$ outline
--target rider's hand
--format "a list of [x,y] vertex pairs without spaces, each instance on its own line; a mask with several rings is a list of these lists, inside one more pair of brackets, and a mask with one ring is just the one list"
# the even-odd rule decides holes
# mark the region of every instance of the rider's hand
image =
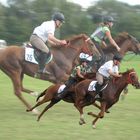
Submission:
[[67,41],[65,40],[61,40],[61,45],[63,46],[67,45]]
[[117,47],[117,51],[120,52],[120,47]]
[[118,77],[122,77],[122,74],[118,74],[117,78]]

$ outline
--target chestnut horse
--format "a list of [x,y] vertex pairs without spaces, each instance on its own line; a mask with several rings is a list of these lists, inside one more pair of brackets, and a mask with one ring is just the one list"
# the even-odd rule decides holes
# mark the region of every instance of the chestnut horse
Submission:
[[[53,106],[61,100],[58,100],[57,98],[57,94],[62,94],[57,92],[59,91],[59,90],[63,84],[55,84],[48,87],[48,88],[41,93],[40,94],[37,98],[36,102],[37,100],[37,102],[31,109],[27,109],[27,112],[31,111],[37,107],[45,103],[50,101],[50,102],[44,109],[38,117],[37,121],[39,121],[42,115],[49,109]],[[70,88],[68,91],[67,95],[63,98],[63,101],[70,103],[73,103],[74,105],[75,101],[75,85],[76,85],[76,84],[71,87]],[[90,79],[95,80],[96,76],[96,73],[87,73],[85,76],[85,80],[86,78]],[[93,103],[93,105],[100,109],[100,106],[97,105],[99,104]],[[77,83],[83,80],[84,79],[77,79]]]
[[[55,83],[59,82],[66,81],[71,70],[77,57],[82,52],[87,53],[91,53],[93,48],[93,44],[92,42],[88,42],[84,41],[89,37],[84,34],[80,34],[67,40],[68,44],[66,47],[56,46],[58,47],[51,47],[51,51],[53,55],[54,56],[52,61],[48,64],[47,65],[47,70],[51,72],[51,75],[47,76],[46,75],[41,78],[45,80]],[[27,108],[31,108],[31,106],[24,98],[21,93],[22,91],[25,92],[30,93],[33,91],[23,88],[22,82],[23,80],[24,74],[26,74],[32,77],[34,77],[35,73],[37,72],[38,66],[39,65],[35,64],[25,61],[24,56],[25,58],[25,47],[11,46],[8,47],[0,49],[0,69],[11,78],[14,88],[14,92],[17,97],[22,101]],[[93,50],[93,51],[97,51],[95,50]]]
[[[101,111],[98,116],[90,112],[87,114],[98,117],[93,121],[93,127],[95,127],[95,122],[96,122],[98,118],[102,118],[104,116],[104,112],[107,112],[108,114],[108,109],[119,100],[119,98],[120,94],[125,87],[129,84],[131,84],[137,88],[140,88],[140,84],[138,80],[138,78],[134,69],[132,69],[122,73],[122,78],[113,78],[113,79],[109,81],[108,85],[102,92],[102,96],[100,100],[97,100],[101,103],[101,107],[97,104],[96,103],[96,97],[95,99],[96,94],[95,91],[88,91],[89,84],[93,81],[93,79],[95,80],[95,73],[92,73],[90,76],[88,73],[86,77],[90,78],[92,77],[94,78],[92,79],[89,79],[83,80],[70,88],[67,94],[63,99],[64,101],[69,103],[73,103],[80,113],[80,119],[79,124],[81,125],[85,123],[83,116],[83,109],[84,107],[92,104],[96,107],[100,109]],[[39,115],[37,121],[39,121],[43,114],[54,105],[61,100],[57,100],[57,94],[59,94],[58,91],[61,85],[62,84],[54,84],[56,85],[52,85],[45,90],[39,95],[37,99],[37,103],[30,109],[27,109],[28,112],[45,103],[50,101],[50,102]]]
[[[95,128],[95,124],[99,118],[103,118],[104,116],[104,112],[110,108],[119,100],[120,95],[122,91],[128,84],[133,84],[131,85],[137,88],[140,88],[140,84],[138,80],[138,77],[134,69],[130,69],[123,73],[121,73],[122,75],[122,77],[118,78],[113,78],[110,80],[109,81],[106,88],[101,91],[101,97],[102,98],[98,99],[101,105],[101,110],[98,115],[95,114],[91,112],[88,113],[88,115],[90,115],[94,117],[97,117],[93,120],[92,124],[93,128]],[[80,113],[80,124],[84,124],[85,122],[83,116],[83,107],[87,106],[88,105],[93,104],[96,100],[96,92],[94,91],[88,91],[89,84],[93,81],[88,79],[82,81],[75,86],[75,97],[76,95],[75,100],[75,106],[78,110]],[[90,101],[89,99],[90,97]]]

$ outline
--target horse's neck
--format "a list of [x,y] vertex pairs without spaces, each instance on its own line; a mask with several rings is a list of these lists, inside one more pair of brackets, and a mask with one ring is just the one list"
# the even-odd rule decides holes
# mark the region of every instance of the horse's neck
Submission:
[[123,90],[128,84],[126,81],[124,76],[120,77],[122,78],[117,79],[117,81],[114,80],[111,84],[113,84],[110,86],[113,86],[115,90],[114,95],[114,96],[119,98],[120,95]]
[[123,42],[125,43],[121,43],[123,44],[119,46],[121,47],[120,51],[120,53],[123,57],[126,53],[127,52],[129,51],[129,45],[127,41]]
[[68,60],[74,61],[77,57],[78,55],[79,57],[80,52],[81,51],[75,48],[70,47],[72,48],[68,48],[64,50],[63,49],[63,53]]

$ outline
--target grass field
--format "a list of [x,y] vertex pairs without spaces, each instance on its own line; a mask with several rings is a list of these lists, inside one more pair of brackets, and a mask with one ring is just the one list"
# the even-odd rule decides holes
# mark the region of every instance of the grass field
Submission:
[[[96,108],[92,106],[85,108],[85,116],[86,124],[82,126],[78,125],[79,118],[79,114],[77,110],[73,106],[73,105],[62,101],[50,110],[41,118],[40,122],[36,121],[37,117],[29,113],[26,113],[26,109],[13,93],[13,89],[12,84],[9,78],[4,74],[0,71],[0,140],[75,140],[73,139],[80,140],[136,140],[140,140],[140,90],[137,90],[130,85],[129,88],[129,93],[125,99],[126,100],[121,100],[110,109],[111,113],[110,114],[106,114],[104,119],[98,121],[96,130],[91,128],[92,117],[86,115],[87,112],[92,110],[95,112],[99,112]],[[41,91],[48,87],[51,84],[48,82],[39,80],[26,76],[24,80],[24,85],[29,88],[36,91]],[[128,68],[135,68],[140,78],[140,57],[135,57],[134,59],[128,62],[124,61],[122,64],[121,71],[125,71],[127,67]],[[36,103],[35,102],[35,98],[23,92],[25,98],[32,104]],[[43,106],[38,109],[42,110],[44,106]],[[130,59],[127,56],[126,60]]]

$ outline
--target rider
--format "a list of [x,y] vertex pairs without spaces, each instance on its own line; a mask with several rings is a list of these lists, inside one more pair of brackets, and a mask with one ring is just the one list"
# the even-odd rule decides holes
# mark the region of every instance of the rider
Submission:
[[64,22],[65,21],[65,17],[64,17],[63,13],[57,12],[53,14],[52,19],[53,20],[48,21],[44,21],[41,25],[35,28],[30,38],[30,42],[32,45],[33,46],[41,51],[41,53],[39,57],[40,57],[38,61],[39,65],[39,68],[38,73],[50,74],[50,72],[49,72],[45,69],[45,65],[51,55],[49,48],[45,43],[49,43],[53,46],[61,46],[59,45],[63,46],[67,44],[66,41],[67,40],[61,40],[57,39],[54,35],[55,31],[56,28],[60,28]]
[[111,35],[111,31],[110,29],[112,28],[114,21],[113,17],[109,16],[105,16],[103,19],[103,23],[100,23],[98,27],[96,29],[91,35],[90,38],[89,37],[87,41],[90,39],[92,40],[99,51],[102,57],[104,54],[101,47],[103,45],[104,47],[108,47],[107,46],[104,40],[107,38],[108,38],[109,42],[116,48],[119,53],[120,49],[116,42],[115,41],[112,37]]
[[66,97],[67,91],[72,85],[73,85],[78,82],[78,79],[84,79],[84,74],[85,76],[88,67],[87,63],[90,61],[85,58],[81,58],[83,59],[80,59],[80,64],[76,65],[73,69],[68,80],[68,82],[67,80],[65,86],[66,84],[66,86],[62,92],[57,95],[57,99],[62,99],[65,95]]
[[109,78],[111,76],[116,77],[120,77],[123,75],[119,74],[119,65],[122,59],[123,58],[119,55],[121,54],[116,54],[113,56],[113,60],[110,60],[108,61],[99,68],[97,74],[96,72],[96,76],[97,82],[95,86],[96,92],[99,96],[99,94],[101,89],[105,78]]

